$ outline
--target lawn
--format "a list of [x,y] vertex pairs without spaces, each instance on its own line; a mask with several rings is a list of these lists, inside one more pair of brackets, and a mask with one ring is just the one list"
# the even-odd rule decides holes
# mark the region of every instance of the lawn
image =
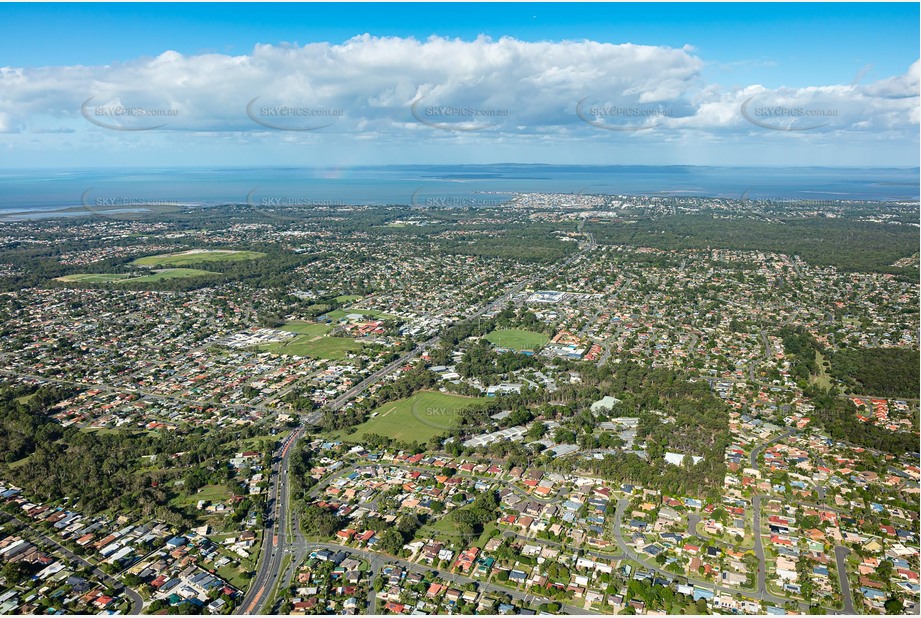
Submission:
[[339,303],[346,303],[353,302],[362,298],[362,296],[358,295],[342,295],[335,297],[335,301]]
[[196,277],[210,275],[218,275],[219,273],[204,270],[185,268],[170,268],[166,269],[158,269],[152,274],[120,280],[119,283],[150,282],[154,282],[171,279]]
[[453,427],[456,421],[458,410],[484,399],[442,393],[433,391],[420,391],[410,397],[386,403],[371,413],[376,415],[357,427],[355,433],[339,436],[346,441],[359,441],[365,434],[376,434],[407,442],[415,441],[424,442],[433,436],[442,434]]
[[244,439],[237,442],[237,449],[243,451],[251,451],[265,452],[271,449],[275,443],[284,440],[290,432],[289,430],[282,430],[276,435],[260,435]]
[[149,256],[136,259],[131,263],[138,266],[182,266],[207,262],[241,261],[261,258],[266,256],[265,253],[250,251],[228,250],[191,250],[182,252]]
[[310,322],[297,320],[286,323],[279,330],[312,336],[326,335],[333,327],[327,324]]
[[815,352],[815,361],[819,369],[818,374],[810,376],[810,382],[819,386],[819,388],[828,389],[832,387],[831,379],[824,365],[823,365],[825,358],[817,349]]
[[[494,522],[487,523],[479,534],[475,534],[469,538],[460,534],[457,527],[452,519],[451,515],[454,511],[445,514],[439,515],[437,520],[433,523],[423,526],[417,534],[417,539],[421,536],[431,536],[449,542],[461,542],[464,546],[473,545],[482,549],[492,536],[493,532],[497,527]],[[469,509],[471,505],[466,505],[455,510],[462,510]]]
[[172,500],[171,503],[177,506],[183,507],[188,506],[196,506],[199,500],[204,500],[210,502],[221,502],[230,498],[230,493],[227,487],[222,485],[207,485],[192,494],[183,493]]
[[332,360],[340,360],[346,358],[348,353],[360,351],[362,344],[351,338],[326,336],[333,327],[327,324],[298,321],[292,321],[283,326],[280,330],[297,333],[297,337],[286,341],[261,345],[259,349],[273,353]]
[[484,337],[498,347],[519,350],[537,350],[548,342],[549,338],[544,334],[531,331],[515,329],[508,329],[504,330],[496,330],[491,332]]
[[57,281],[87,283],[105,283],[133,278],[135,275],[127,274],[104,274],[92,273],[90,274],[78,274],[68,275],[56,278]]

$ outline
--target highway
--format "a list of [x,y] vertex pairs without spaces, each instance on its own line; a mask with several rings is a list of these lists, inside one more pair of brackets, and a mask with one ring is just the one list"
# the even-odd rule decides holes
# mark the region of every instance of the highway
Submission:
[[287,535],[287,520],[289,505],[289,487],[288,482],[290,458],[294,446],[303,433],[303,428],[299,427],[281,444],[277,452],[279,460],[273,467],[269,481],[270,491],[266,506],[266,515],[261,554],[257,571],[243,600],[237,610],[237,615],[262,614],[261,609],[270,598],[277,582],[282,575],[281,570]]

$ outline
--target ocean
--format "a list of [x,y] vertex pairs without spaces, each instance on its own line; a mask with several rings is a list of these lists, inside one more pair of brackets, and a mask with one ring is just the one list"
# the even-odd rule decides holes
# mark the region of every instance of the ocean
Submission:
[[43,211],[97,204],[142,210],[147,203],[164,202],[209,206],[232,203],[311,205],[357,204],[454,205],[489,206],[501,203],[510,194],[522,192],[687,196],[762,199],[918,201],[919,197],[919,168],[743,168],[692,166],[585,166],[499,164],[491,165],[415,165],[338,168],[277,168],[57,170],[11,171],[0,174],[0,216],[25,212],[37,217]]

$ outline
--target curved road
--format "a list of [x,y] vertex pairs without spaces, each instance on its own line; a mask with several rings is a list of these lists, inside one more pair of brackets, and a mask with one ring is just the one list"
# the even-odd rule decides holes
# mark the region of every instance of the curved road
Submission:
[[[527,604],[536,599],[533,594],[512,588],[501,586],[455,573],[445,572],[402,559],[363,549],[329,543],[310,543],[309,547],[313,549],[326,549],[332,551],[343,551],[360,556],[370,562],[373,568],[389,564],[398,565],[411,572],[416,572],[424,574],[435,572],[443,579],[448,580],[454,585],[476,584],[478,590],[506,594],[523,603]],[[571,614],[581,615],[598,613],[581,607],[563,604],[562,609]]]
[[[681,575],[665,571],[649,563],[632,549],[623,538],[622,529],[623,513],[629,503],[627,499],[619,499],[617,505],[617,509],[615,513],[614,531],[616,539],[621,548],[628,557],[644,566],[648,570],[658,574],[670,581],[680,577],[687,580],[689,585],[694,585],[732,595],[740,594],[752,598],[756,598],[769,601],[781,607],[791,599],[778,597],[764,590],[756,593],[738,588],[732,588],[692,577],[686,574]],[[800,608],[804,611],[809,608],[805,603],[801,603]],[[759,569],[759,580],[761,574]]]

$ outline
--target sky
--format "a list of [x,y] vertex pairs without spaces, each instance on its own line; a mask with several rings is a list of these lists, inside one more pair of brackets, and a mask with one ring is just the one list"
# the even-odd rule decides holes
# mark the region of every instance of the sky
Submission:
[[919,161],[919,4],[725,4],[243,4],[0,4],[0,165],[6,168],[62,168],[408,164],[421,163],[500,163],[917,167]]

